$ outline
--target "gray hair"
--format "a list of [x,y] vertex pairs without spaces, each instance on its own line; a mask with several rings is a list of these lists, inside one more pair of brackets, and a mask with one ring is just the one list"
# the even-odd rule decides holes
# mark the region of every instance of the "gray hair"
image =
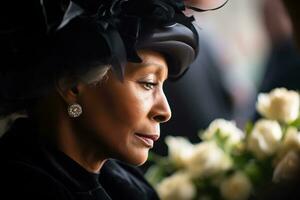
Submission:
[[[70,74],[65,74],[60,77],[55,81],[59,81],[62,85],[63,89],[67,89],[71,88],[75,86],[80,82],[93,86],[96,86],[101,83],[107,74],[107,73],[112,67],[111,65],[105,64],[99,64],[97,65],[89,68],[88,70],[84,69],[85,70],[80,69],[79,71],[74,71]],[[71,79],[72,81],[69,80]]]
[[80,76],[80,80],[87,84],[91,85],[95,85],[99,84],[107,74],[108,70],[111,69],[111,65],[101,65],[103,66],[95,67],[86,73]]

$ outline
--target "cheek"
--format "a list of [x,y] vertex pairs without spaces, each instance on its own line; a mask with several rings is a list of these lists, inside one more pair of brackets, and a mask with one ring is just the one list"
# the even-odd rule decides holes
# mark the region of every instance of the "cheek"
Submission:
[[132,133],[137,131],[138,130],[147,123],[148,117],[147,119],[148,112],[147,103],[144,102],[146,101],[140,101],[136,99],[129,99],[131,100],[125,102],[125,98],[124,101],[119,103],[115,108],[111,119],[112,121],[110,122],[114,123],[115,127],[118,127],[121,134],[127,134],[125,133],[130,132]]
[[117,122],[125,125],[132,126],[138,123],[138,121],[143,120],[146,118],[151,106],[152,99],[149,94],[146,93],[142,90],[135,84],[127,84],[127,85],[119,89],[114,92],[109,92],[104,94],[105,97],[102,102],[107,110],[106,111],[111,118]]
[[111,90],[92,91],[86,95],[83,100],[84,107],[83,109],[85,120],[90,128],[95,128],[99,130],[110,132],[116,132],[131,131],[136,128],[147,119],[148,114],[152,100],[152,98],[136,88],[129,87],[126,91],[125,88],[118,90],[115,89],[113,93]]

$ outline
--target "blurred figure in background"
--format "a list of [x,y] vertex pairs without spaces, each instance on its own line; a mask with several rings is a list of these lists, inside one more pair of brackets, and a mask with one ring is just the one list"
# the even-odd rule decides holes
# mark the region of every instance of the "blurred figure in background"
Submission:
[[[271,42],[271,46],[270,55],[266,67],[265,75],[260,88],[261,92],[267,92],[276,87],[283,87],[295,90],[299,90],[300,86],[300,81],[299,77],[300,69],[300,52],[296,45],[294,38],[293,40],[294,33],[296,37],[298,43],[299,42],[300,30],[299,22],[296,21],[300,16],[300,5],[299,1],[282,0],[264,0],[264,5],[263,10],[266,29]],[[281,200],[285,199],[292,200],[296,200],[300,199],[300,165],[298,171],[294,171],[290,178],[282,180],[278,183],[271,183],[262,190],[262,192],[252,199],[267,200]],[[290,159],[289,163],[297,167],[296,163]],[[287,7],[284,7],[283,1]],[[295,33],[292,32],[294,27]]]
[[[275,88],[283,87],[294,90],[298,90],[300,86],[300,79],[297,77],[300,72],[300,54],[295,44],[293,37],[293,29],[292,25],[291,20],[281,0],[264,0],[262,3],[262,19],[269,43],[269,53],[266,58],[266,62],[262,80],[259,86],[257,93],[268,92]],[[253,103],[254,121],[260,117],[255,108],[255,103],[256,99],[253,99]]]
[[245,124],[253,115],[253,108],[252,106],[257,92],[257,88],[261,80],[262,73],[265,65],[265,58],[268,48],[268,43],[261,19],[261,6],[262,0],[255,0],[251,1],[247,0],[230,0],[226,6],[218,12],[198,13],[194,16],[199,20],[197,22],[202,29],[209,37],[213,38],[212,42],[219,53],[222,62],[221,69],[221,74],[226,86],[232,97],[233,105],[233,114],[232,118],[240,128],[243,128]]
[[284,87],[295,90],[299,89],[300,85],[299,72],[300,74],[300,55],[298,50],[293,39],[293,30],[291,22],[287,12],[282,3],[281,0],[264,0],[263,13],[264,20],[267,34],[270,40],[270,52],[269,56],[267,60],[265,74],[261,84],[260,91],[263,92],[268,92],[272,89],[278,87]]
[[298,46],[300,46],[300,20],[299,22],[300,16],[300,3],[299,1],[291,0],[282,0],[287,9],[288,12],[291,18],[291,19],[295,33],[295,37],[297,40]]

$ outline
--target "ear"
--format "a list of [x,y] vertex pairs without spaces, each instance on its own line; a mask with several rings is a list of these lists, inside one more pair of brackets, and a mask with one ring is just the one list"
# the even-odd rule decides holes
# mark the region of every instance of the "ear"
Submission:
[[77,102],[78,102],[80,96],[83,92],[84,88],[84,83],[74,78],[64,78],[55,82],[56,91],[65,102],[70,105],[71,104]]

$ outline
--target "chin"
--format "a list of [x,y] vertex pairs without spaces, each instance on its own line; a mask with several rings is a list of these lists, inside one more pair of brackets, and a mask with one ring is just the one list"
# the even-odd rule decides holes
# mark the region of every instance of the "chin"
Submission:
[[131,153],[131,154],[126,156],[123,160],[124,161],[132,165],[139,166],[143,164],[147,161],[148,157],[148,153],[149,149],[145,150],[139,150],[139,152]]

